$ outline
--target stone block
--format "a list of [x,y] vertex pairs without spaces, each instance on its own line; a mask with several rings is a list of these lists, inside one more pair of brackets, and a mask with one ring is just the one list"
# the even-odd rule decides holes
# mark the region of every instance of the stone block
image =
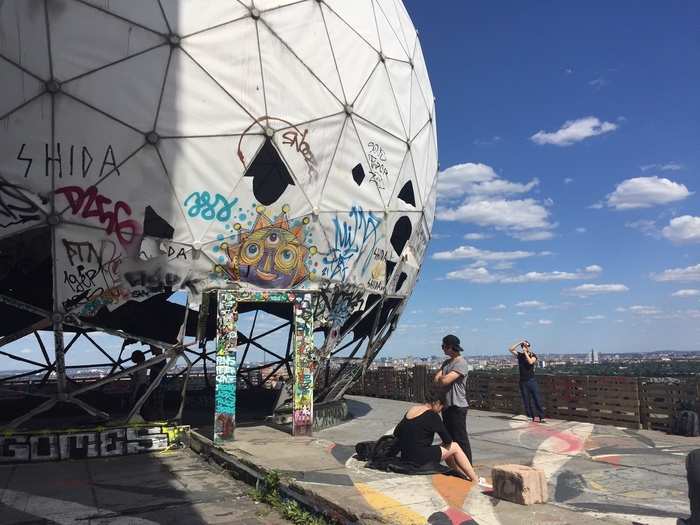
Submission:
[[537,503],[545,503],[548,499],[547,481],[543,470],[521,465],[513,464],[495,466],[492,470],[493,496],[502,499],[516,503],[526,505]]

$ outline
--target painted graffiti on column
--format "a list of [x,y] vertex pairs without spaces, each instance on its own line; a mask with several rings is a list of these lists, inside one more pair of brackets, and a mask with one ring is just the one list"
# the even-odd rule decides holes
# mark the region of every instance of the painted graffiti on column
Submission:
[[293,435],[311,435],[313,422],[313,383],[314,371],[316,367],[313,334],[313,296],[309,294],[301,294],[296,297],[294,303],[294,391],[293,410]]
[[214,443],[220,443],[232,440],[234,436],[235,425],[236,381],[237,312],[236,298],[234,292],[219,291],[217,295],[218,302],[217,319],[216,354],[216,381],[215,404]]
[[36,204],[26,196],[21,188],[0,178],[0,228],[6,228],[18,224],[22,224],[36,221],[41,218],[41,214]]

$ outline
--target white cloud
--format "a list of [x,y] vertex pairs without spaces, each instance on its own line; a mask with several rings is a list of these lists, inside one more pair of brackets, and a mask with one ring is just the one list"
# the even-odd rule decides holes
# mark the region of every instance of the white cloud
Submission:
[[580,234],[586,233],[587,231],[588,230],[584,227],[577,227],[575,231]]
[[451,199],[465,195],[508,195],[529,192],[539,184],[537,177],[525,184],[510,181],[500,178],[492,167],[481,163],[465,163],[452,166],[438,174],[438,196]]
[[605,319],[605,316],[601,315],[590,315],[584,317],[584,320],[590,321],[601,320]]
[[666,238],[675,243],[693,243],[700,242],[700,217],[686,215],[673,218],[668,225],[662,229],[662,235]]
[[550,231],[544,230],[535,230],[537,231],[517,232],[512,232],[511,234],[513,237],[523,241],[535,241],[548,240],[554,238],[554,233]]
[[531,136],[531,140],[539,145],[550,144],[561,146],[568,146],[594,136],[599,135],[616,130],[618,126],[610,122],[602,122],[596,117],[590,116],[579,119],[565,122],[560,129],[554,132],[547,132],[541,130]]
[[538,322],[538,324],[543,325],[551,325],[552,323],[552,321],[547,319],[540,319]]
[[564,179],[564,183],[566,184],[569,184],[573,182],[575,180],[572,178],[568,177]]
[[521,311],[519,311],[517,312],[516,313],[517,316],[522,316],[527,315],[526,312]]
[[541,230],[551,229],[553,226],[549,221],[550,212],[542,205],[532,198],[512,200],[501,199],[481,200],[470,199],[455,208],[439,208],[437,212],[438,219],[448,221],[456,221],[472,223],[482,226],[489,226],[504,230],[521,231],[536,229]]
[[444,251],[433,254],[432,258],[436,260],[449,260],[472,259],[480,261],[503,261],[516,260],[531,257],[537,254],[532,252],[522,251],[498,252],[486,250],[482,250],[471,246],[461,246],[451,251]]
[[439,314],[458,314],[470,312],[472,311],[472,308],[467,306],[457,306],[453,307],[445,307],[439,308]]
[[571,280],[585,279],[597,277],[602,269],[599,265],[591,265],[582,271],[578,270],[574,272],[553,271],[549,272],[528,272],[524,274],[492,273],[485,267],[468,267],[460,270],[449,272],[446,276],[447,279],[459,280],[465,280],[472,283],[485,284],[500,282],[505,284],[530,283],[536,282],[538,283]]
[[500,310],[507,309],[507,306],[504,304],[500,304],[493,307],[491,308],[494,310]]
[[501,318],[485,318],[485,321],[490,322],[501,322],[504,320]]
[[33,352],[33,349],[29,348],[24,348],[20,350],[21,355],[22,354],[29,354]]
[[649,220],[641,219],[639,220],[625,223],[625,227],[636,229],[642,232],[644,234],[656,238],[660,237],[660,233],[656,224],[655,220]]
[[580,297],[586,297],[603,294],[627,292],[629,289],[625,285],[619,284],[585,284],[566,290],[568,294]]
[[659,309],[653,306],[638,305],[634,305],[629,307],[629,311],[637,315],[646,316],[654,316],[660,314],[661,312]]
[[664,178],[654,177],[637,177],[626,180],[617,185],[616,189],[606,197],[605,204],[609,207],[619,210],[646,208],[678,201],[686,198],[692,194],[685,185]]
[[542,308],[546,306],[546,304],[540,301],[536,300],[527,300],[529,301],[524,301],[520,302],[515,305],[516,307],[527,308]]
[[466,233],[463,238],[466,240],[481,240],[486,239],[491,237],[487,235],[482,233]]
[[481,146],[487,146],[494,145],[500,142],[503,139],[499,136],[495,135],[489,139],[475,139],[473,142],[474,145]]
[[652,274],[652,279],[661,282],[695,282],[700,281],[700,264],[689,266],[685,268],[677,268],[665,270],[659,274]]
[[621,307],[617,307],[615,311],[618,312],[622,313],[627,311],[627,308]]
[[607,81],[604,77],[601,76],[594,79],[588,82],[588,85],[591,86],[596,89],[600,89],[609,83]]
[[652,164],[640,166],[641,171],[644,172],[651,170],[668,171],[679,171],[685,168],[682,164],[672,161],[664,164]]
[[691,297],[700,295],[700,290],[696,289],[681,289],[671,294],[674,297]]

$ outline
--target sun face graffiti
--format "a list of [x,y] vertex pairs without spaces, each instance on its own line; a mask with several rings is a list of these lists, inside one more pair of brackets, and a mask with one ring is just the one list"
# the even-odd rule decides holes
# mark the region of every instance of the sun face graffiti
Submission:
[[[291,224],[287,217],[289,208],[285,205],[282,212],[273,220],[265,212],[265,208],[260,205],[257,209],[258,215],[251,230],[239,233],[238,244],[221,243],[220,249],[226,253],[229,261],[226,270],[234,279],[249,283],[262,288],[275,289],[294,288],[308,277],[307,257],[316,253],[316,247],[304,245],[304,227],[309,223],[309,219],[305,218],[296,224]],[[240,224],[235,224],[235,229],[241,230]]]

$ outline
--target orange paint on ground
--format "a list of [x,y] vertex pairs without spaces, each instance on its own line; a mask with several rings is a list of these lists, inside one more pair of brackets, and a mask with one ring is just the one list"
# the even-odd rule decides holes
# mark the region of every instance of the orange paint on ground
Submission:
[[582,451],[584,447],[584,444],[582,439],[575,435],[566,431],[558,431],[546,428],[538,423],[533,423],[525,430],[528,433],[547,436],[547,438],[554,437],[564,442],[567,446],[556,452],[560,453],[577,453]]
[[450,476],[442,474],[436,474],[432,476],[432,483],[435,489],[450,507],[462,510],[465,499],[476,483],[474,483],[455,476]]

